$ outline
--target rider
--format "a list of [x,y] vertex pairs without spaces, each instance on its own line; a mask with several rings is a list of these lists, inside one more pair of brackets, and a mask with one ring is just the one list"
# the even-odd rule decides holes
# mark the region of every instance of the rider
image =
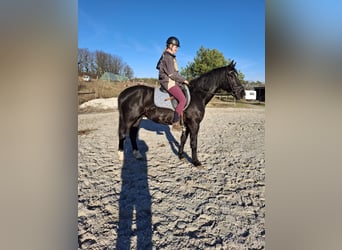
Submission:
[[180,45],[178,38],[172,36],[167,39],[166,43],[166,47],[161,57],[158,62],[156,67],[159,71],[159,80],[161,85],[173,96],[177,99],[178,103],[177,107],[176,107],[173,120],[172,129],[179,131],[183,130],[180,124],[180,120],[182,116],[182,112],[186,104],[186,98],[181,89],[179,85],[183,83],[188,84],[190,83],[183,77],[179,75],[178,70],[178,65],[176,59],[176,53]]

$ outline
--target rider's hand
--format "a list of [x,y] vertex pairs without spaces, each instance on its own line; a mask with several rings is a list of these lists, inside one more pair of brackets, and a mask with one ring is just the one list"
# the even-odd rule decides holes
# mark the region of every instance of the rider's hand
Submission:
[[188,86],[189,84],[189,83],[186,79],[183,83],[187,84]]

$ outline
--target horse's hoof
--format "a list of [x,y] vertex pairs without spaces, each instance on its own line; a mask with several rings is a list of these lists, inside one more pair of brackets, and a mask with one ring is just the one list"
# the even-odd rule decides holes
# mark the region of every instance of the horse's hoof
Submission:
[[133,150],[133,154],[136,159],[139,160],[143,158],[143,157],[138,150]]
[[120,161],[123,161],[124,159],[124,151],[118,151],[118,156]]
[[194,162],[193,160],[193,165],[197,167],[197,166],[201,166],[202,165],[200,161],[199,160],[195,160]]

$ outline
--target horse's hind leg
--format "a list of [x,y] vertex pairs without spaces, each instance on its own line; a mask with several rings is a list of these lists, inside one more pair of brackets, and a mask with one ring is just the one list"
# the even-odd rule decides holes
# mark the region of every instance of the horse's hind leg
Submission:
[[130,134],[131,145],[132,143],[133,154],[136,159],[141,159],[143,158],[141,154],[138,149],[137,142],[137,138],[139,127],[140,121],[141,119],[137,120],[130,129],[129,136]]
[[137,142],[137,136],[139,128],[139,126],[141,118],[140,118],[134,122],[135,121],[125,121],[128,119],[125,119],[120,113],[119,122],[118,134],[119,136],[119,143],[118,152],[119,160],[123,161],[124,159],[124,145],[126,137],[126,135],[129,129],[129,134],[132,146],[133,152],[134,157],[137,159],[141,159],[142,157],[138,149]]
[[124,160],[124,144],[126,136],[127,131],[127,127],[126,127],[122,117],[120,113],[119,122],[119,130],[118,128],[119,143],[118,152],[119,160],[122,161]]

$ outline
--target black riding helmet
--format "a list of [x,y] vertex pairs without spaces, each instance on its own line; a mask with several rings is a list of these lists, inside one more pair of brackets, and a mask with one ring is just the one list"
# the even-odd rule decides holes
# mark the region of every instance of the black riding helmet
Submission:
[[168,38],[166,42],[167,45],[172,44],[178,46],[176,47],[180,47],[180,43],[178,39],[179,38],[177,38],[173,36],[172,36]]

